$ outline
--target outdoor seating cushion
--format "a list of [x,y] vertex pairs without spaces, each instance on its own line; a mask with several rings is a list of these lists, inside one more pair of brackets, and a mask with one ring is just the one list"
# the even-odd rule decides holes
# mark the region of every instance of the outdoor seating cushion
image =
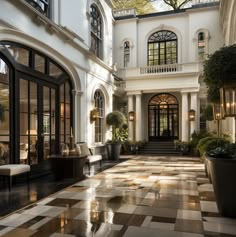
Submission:
[[30,172],[30,167],[29,165],[21,164],[6,164],[8,165],[4,165],[0,166],[0,175],[2,175],[11,176],[16,175],[27,172]]
[[81,154],[81,156],[90,156],[91,154],[89,149],[87,143],[79,143]]
[[100,155],[91,155],[86,158],[86,162],[92,163],[102,160],[102,156]]

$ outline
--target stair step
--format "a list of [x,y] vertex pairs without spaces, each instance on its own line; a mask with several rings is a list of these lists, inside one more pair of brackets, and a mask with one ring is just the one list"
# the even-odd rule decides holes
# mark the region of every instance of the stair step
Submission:
[[174,145],[173,141],[160,141],[156,142],[152,141],[154,142],[149,142],[145,143],[144,147],[139,151],[139,154],[147,154],[164,155],[180,155],[181,153],[175,149],[175,143]]

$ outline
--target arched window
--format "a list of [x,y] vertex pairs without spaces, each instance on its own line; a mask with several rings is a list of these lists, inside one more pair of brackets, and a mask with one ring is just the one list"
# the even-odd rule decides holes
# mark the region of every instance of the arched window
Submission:
[[72,85],[68,74],[63,68],[50,58],[40,52],[26,46],[13,42],[2,42],[0,44],[0,104],[4,104],[4,112],[6,120],[0,124],[0,143],[3,142],[8,146],[9,163],[26,163],[32,165],[38,165],[45,162],[47,163],[48,155],[60,153],[60,143],[65,143],[69,144],[71,138],[73,119]]
[[97,57],[101,58],[102,56],[102,20],[101,15],[96,5],[91,5],[90,10],[90,15],[91,33],[91,51],[95,53]]
[[205,38],[206,40],[205,35],[205,33],[203,32],[199,32],[198,35],[198,59],[201,61],[205,59],[205,55],[206,53],[205,51],[206,45]]
[[177,38],[176,34],[170,31],[165,30],[163,31],[159,31],[154,33],[149,37],[148,42],[148,64],[149,66],[158,65],[169,64],[173,64],[177,63]]
[[102,90],[96,90],[94,95],[95,107],[99,114],[98,117],[95,122],[95,142],[103,142],[103,133],[104,115],[104,97],[101,91]]
[[127,67],[129,62],[130,62],[130,42],[129,41],[125,41],[124,44],[124,67]]

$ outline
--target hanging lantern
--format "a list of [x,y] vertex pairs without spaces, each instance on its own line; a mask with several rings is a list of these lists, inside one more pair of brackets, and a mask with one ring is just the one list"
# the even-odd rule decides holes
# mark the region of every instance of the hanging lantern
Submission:
[[220,89],[220,98],[222,110],[222,117],[235,117],[236,115],[236,87],[234,86],[224,86],[224,87]]

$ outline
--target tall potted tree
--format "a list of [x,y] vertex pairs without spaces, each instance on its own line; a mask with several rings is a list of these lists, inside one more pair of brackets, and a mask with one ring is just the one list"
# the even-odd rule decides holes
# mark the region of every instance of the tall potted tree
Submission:
[[118,160],[120,156],[121,144],[123,142],[123,138],[121,132],[120,134],[120,129],[121,131],[123,125],[127,123],[125,115],[122,112],[118,111],[114,111],[106,115],[106,121],[107,125],[112,127],[112,140],[107,143],[108,153],[108,158],[114,160]]
[[[229,146],[227,144],[227,147],[223,146],[219,146],[213,151],[208,151],[206,158],[207,158],[209,165],[213,186],[215,192],[216,202],[219,210],[222,215],[232,217],[236,217],[236,191],[235,187],[234,180],[236,180],[236,151],[235,147]],[[233,87],[236,83],[236,44],[224,47],[218,50],[207,59],[204,64],[204,80],[208,88],[208,101],[215,103],[220,103],[220,88],[223,88],[225,86],[229,86]]]

